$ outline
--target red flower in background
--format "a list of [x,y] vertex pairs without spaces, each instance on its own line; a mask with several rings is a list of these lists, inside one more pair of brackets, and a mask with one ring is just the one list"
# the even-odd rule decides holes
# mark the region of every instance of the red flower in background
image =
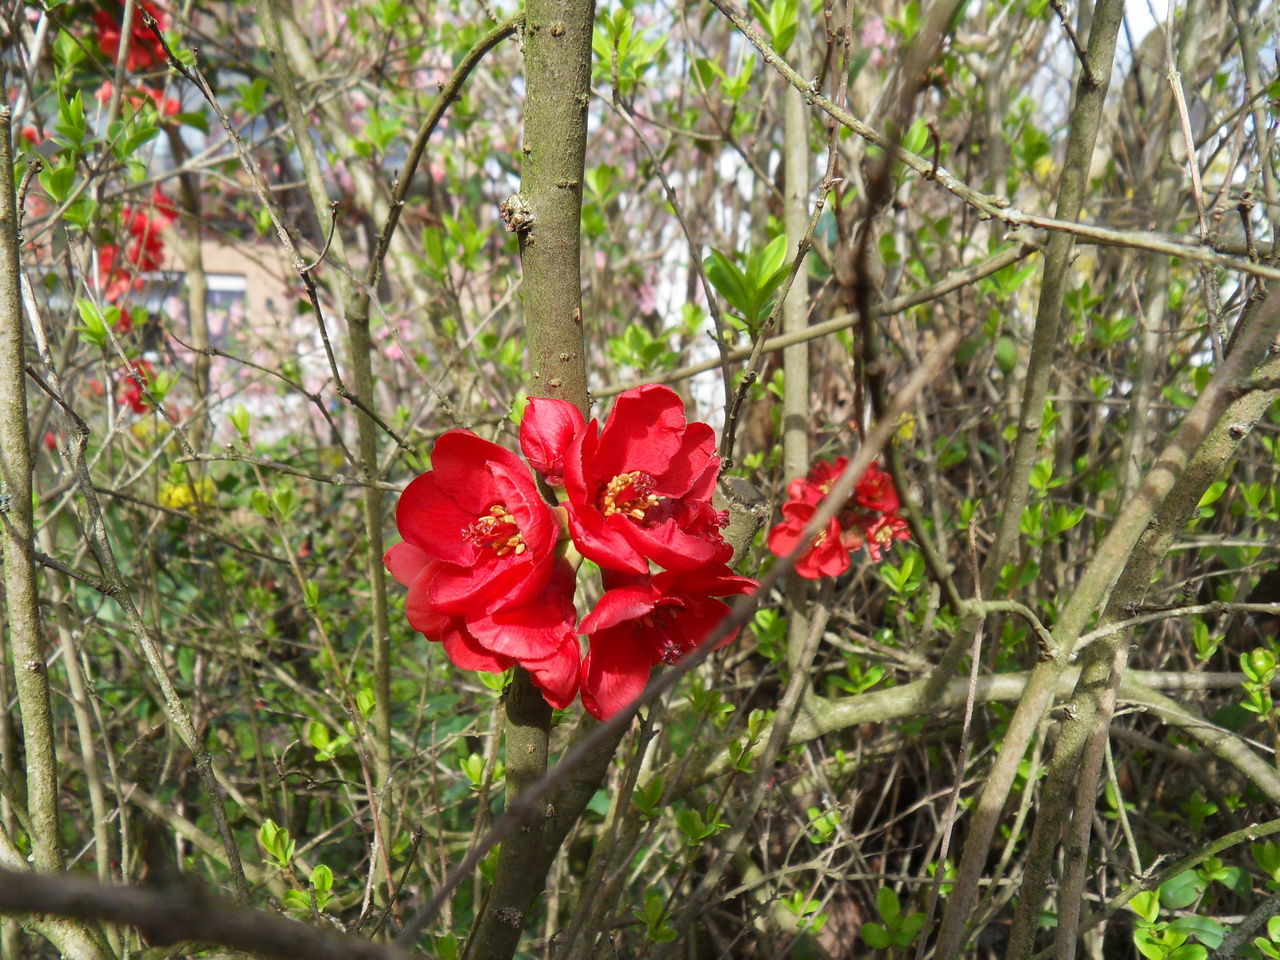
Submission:
[[901,502],[893,483],[892,477],[873,463],[867,469],[855,486],[853,497],[857,504],[864,509],[890,514],[894,513],[901,507]]
[[[144,85],[126,88],[121,97],[137,112],[149,98],[153,103],[162,120],[178,114],[181,109],[179,102],[173,98],[165,96],[162,90]],[[109,104],[115,89],[113,82],[107,80],[95,91],[95,99],[102,104]]]
[[683,402],[671,389],[658,385],[647,385],[627,391],[618,396],[602,431],[594,420],[575,434],[562,455],[570,534],[580,552],[606,569],[635,574],[648,573],[650,560],[668,570],[689,570],[726,561],[733,553],[719,533],[724,517],[710,505],[719,465],[712,428],[702,422],[686,423]]
[[[141,274],[158,270],[164,265],[165,250],[161,234],[176,219],[176,208],[158,187],[153,191],[149,210],[127,206],[122,209],[122,216],[130,238],[125,243],[122,263],[120,246],[105,244],[98,248],[98,274],[101,279],[103,299],[112,303],[118,303],[130,289],[141,289],[144,283]],[[129,328],[122,323],[122,330]]]
[[906,520],[895,514],[885,514],[868,523],[864,521],[863,526],[868,552],[872,560],[877,562],[885,556],[895,540],[910,540],[910,533]]
[[[840,524],[834,517],[829,520],[825,530],[819,532],[812,545],[797,559],[794,568],[799,575],[812,580],[826,576],[834,577],[844,573],[850,566],[849,550],[842,541]],[[767,537],[768,550],[779,556],[787,556],[801,543],[803,530],[817,509],[813,504],[797,501],[788,501],[782,506],[783,522],[773,527]]]
[[[605,582],[612,585],[577,629],[589,635],[590,651],[582,663],[581,693],[584,706],[594,717],[604,720],[626,707],[643,691],[653,666],[659,663],[676,664],[704,641],[729,612],[728,606],[716,597],[748,593],[758,585],[752,579],[733,575],[726,565],[709,565],[686,572],[663,572],[650,577],[610,576]],[[717,642],[717,648],[731,641],[739,631],[734,630]]]
[[[126,69],[133,72],[161,65],[165,62],[164,48],[143,21],[143,12],[152,15],[161,31],[170,27],[170,18],[149,0],[139,0],[134,11],[126,57]],[[94,22],[98,32],[98,45],[109,60],[114,62],[119,50],[122,34],[123,4],[113,2],[108,5],[110,10],[97,10],[94,14]]]
[[124,374],[119,382],[119,403],[137,414],[143,414],[150,410],[151,406],[135,376],[141,379],[144,384],[152,384],[155,379],[155,372],[150,363],[144,359],[139,359],[132,362],[134,374]]
[[[837,576],[849,569],[852,553],[865,546],[872,561],[881,561],[895,540],[909,540],[908,524],[898,513],[901,502],[891,476],[873,462],[858,480],[851,495],[795,563],[796,574],[809,579]],[[804,528],[848,465],[848,458],[840,457],[831,462],[821,461],[814,465],[806,477],[793,479],[788,486],[789,499],[782,507],[783,521],[770,530],[766,541],[770,551],[779,556],[789,556],[801,542]]]
[[788,495],[790,499],[809,503],[815,506],[819,504],[846,469],[848,462],[846,457],[839,457],[832,461],[820,461],[813,466],[806,477],[796,477],[788,486]]

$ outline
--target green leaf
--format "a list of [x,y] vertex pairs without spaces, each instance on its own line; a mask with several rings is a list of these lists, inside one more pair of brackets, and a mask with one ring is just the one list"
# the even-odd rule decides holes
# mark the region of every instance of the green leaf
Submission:
[[243,441],[248,442],[249,429],[251,418],[249,411],[244,404],[238,404],[229,416],[229,420]]
[[899,898],[892,888],[885,886],[876,891],[876,905],[879,915],[888,928],[897,928],[901,919],[901,910]]
[[996,341],[995,348],[995,360],[1001,371],[1007,375],[1013,372],[1017,365],[1017,347],[1011,338],[1003,336]]
[[1160,904],[1167,909],[1174,910],[1183,909],[1196,901],[1204,891],[1207,882],[1194,870],[1188,870],[1165,882],[1160,888]]
[[104,317],[98,306],[89,300],[81,298],[76,300],[76,307],[82,321],[81,325],[77,329],[87,341],[96,346],[104,346],[108,339],[108,326]]
[[323,864],[319,864],[314,870],[310,878],[311,885],[318,891],[326,893],[332,889],[333,879],[333,875],[331,869]]
[[891,939],[885,927],[875,922],[866,922],[860,928],[860,935],[867,945],[878,950],[887,949],[891,943]]
[[1159,911],[1159,900],[1157,891],[1144,891],[1135,895],[1125,906],[1149,923],[1154,923],[1158,917]]

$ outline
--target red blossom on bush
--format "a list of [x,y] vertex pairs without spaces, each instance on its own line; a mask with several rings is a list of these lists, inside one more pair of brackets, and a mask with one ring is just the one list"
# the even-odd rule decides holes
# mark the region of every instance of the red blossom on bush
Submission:
[[[133,72],[162,65],[165,61],[164,48],[152,32],[143,21],[144,12],[153,17],[162,31],[170,27],[170,18],[149,0],[140,0],[135,8],[131,27],[125,66],[128,71]],[[119,50],[122,35],[123,3],[109,3],[109,9],[101,9],[94,12],[94,22],[98,32],[97,42],[106,57],[114,63]]]
[[[98,268],[103,299],[111,303],[118,303],[130,289],[141,289],[143,285],[141,274],[158,270],[163,266],[165,250],[161,234],[176,219],[176,208],[157,186],[153,192],[149,210],[125,206],[122,211],[123,220],[130,236],[124,247],[122,262],[120,246],[105,243],[98,248]],[[127,331],[128,325],[122,320],[121,328]]]
[[712,428],[702,422],[686,423],[682,400],[670,389],[659,385],[646,385],[619,394],[602,431],[594,420],[574,435],[563,455],[569,529],[578,551],[604,568],[634,574],[648,573],[650,560],[668,570],[690,570],[727,560],[733,553],[719,533],[724,518],[710,504],[719,465]]
[[142,387],[136,378],[140,378],[143,384],[152,384],[155,379],[155,372],[151,364],[146,359],[139,359],[132,362],[133,373],[124,373],[119,382],[119,404],[138,414],[145,414],[151,407]]
[[[720,597],[749,592],[756,581],[734,575],[724,563],[732,552],[721,536],[722,516],[709,502],[719,466],[709,425],[686,422],[682,401],[667,387],[645,386],[621,394],[602,429],[564,400],[532,397],[521,422],[519,443],[531,467],[565,492],[565,506],[554,509],[541,498],[529,466],[503,448],[461,429],[444,434],[434,446],[431,470],[412,481],[400,497],[396,517],[403,542],[390,548],[384,559],[393,576],[408,587],[405,613],[412,627],[442,645],[455,666],[497,672],[518,664],[528,671],[553,707],[566,707],[581,687],[584,706],[601,719],[622,710],[643,689],[653,664],[681,660],[713,630],[729,609]],[[575,571],[556,544],[570,537],[580,555],[593,559],[605,570],[605,595],[575,631]],[[582,661],[578,633],[589,634],[591,653]],[[650,562],[667,569],[651,576]]]
[[577,695],[581,649],[572,626],[576,618],[572,602],[573,571],[561,560],[538,597],[511,610],[469,620],[464,615],[444,613],[432,602],[432,581],[449,566],[415,544],[405,541],[390,548],[384,559],[393,577],[409,588],[405,606],[408,623],[431,640],[442,644],[449,659],[459,668],[499,673],[518,663],[528,670],[550,705],[563,710]]
[[[135,111],[140,110],[145,102],[150,99],[160,115],[162,121],[179,113],[181,109],[179,102],[173,98],[165,96],[162,90],[142,84],[125,89],[121,96]],[[115,90],[114,82],[107,80],[95,92],[95,99],[104,105],[109,103]]]
[[437,440],[432,453],[432,469],[415,479],[402,494],[397,509],[397,526],[404,539],[447,565],[432,580],[431,604],[443,613],[483,616],[510,608],[538,595],[550,578],[559,528],[548,504],[541,498],[529,468],[512,453],[466,430],[450,430]]
[[[644,689],[653,666],[659,663],[676,664],[706,639],[730,610],[718,597],[748,593],[758,585],[751,578],[736,576],[723,564],[711,564],[686,572],[665,571],[650,577],[610,576],[605,582],[611,586],[579,626],[579,631],[589,635],[590,650],[582,664],[581,695],[586,710],[599,719],[607,719],[630,704]],[[733,630],[720,639],[717,648],[731,641],[739,631]]]
[[[895,540],[909,540],[908,524],[898,513],[901,502],[891,476],[873,462],[858,480],[852,494],[797,560],[793,569],[801,576],[810,579],[837,576],[849,569],[852,553],[865,546],[872,561],[881,561]],[[779,556],[788,556],[802,543],[804,528],[848,465],[848,458],[840,457],[832,461],[821,461],[814,465],[806,477],[793,479],[788,486],[789,499],[782,507],[783,521],[770,530],[766,541],[770,551]]]
[[[809,579],[839,576],[850,567],[849,549],[842,543],[840,526],[834,517],[828,521],[827,528],[819,533],[810,548],[799,557],[793,568],[798,574]],[[784,503],[782,510],[784,520],[770,530],[767,540],[768,550],[779,556],[787,556],[801,543],[803,530],[818,508],[812,504],[795,500]]]
[[397,526],[405,541],[389,549],[384,560],[395,578],[410,588],[405,608],[410,624],[430,638],[442,642],[451,661],[463,668],[500,672],[517,663],[529,670],[552,706],[566,706],[576,694],[579,647],[574,631],[573,570],[554,555],[560,527],[551,507],[540,496],[529,468],[510,452],[465,430],[453,430],[438,438],[432,453],[432,469],[415,479],[402,494],[397,509]]

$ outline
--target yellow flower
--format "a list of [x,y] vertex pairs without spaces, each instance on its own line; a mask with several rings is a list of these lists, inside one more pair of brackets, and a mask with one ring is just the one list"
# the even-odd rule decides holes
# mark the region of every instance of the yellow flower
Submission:
[[167,508],[195,513],[213,506],[216,499],[214,485],[209,478],[205,477],[197,480],[165,484],[159,489],[158,500],[161,505]]

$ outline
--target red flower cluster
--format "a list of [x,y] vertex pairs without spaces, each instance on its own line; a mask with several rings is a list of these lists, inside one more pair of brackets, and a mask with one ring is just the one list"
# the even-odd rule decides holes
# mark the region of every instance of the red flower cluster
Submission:
[[[180,112],[181,108],[178,100],[165,96],[162,90],[142,84],[130,86],[123,90],[122,98],[136,112],[150,99],[160,116],[162,122]],[[115,88],[111,81],[105,81],[95,93],[95,99],[102,104],[109,104]]]
[[143,285],[142,274],[160,269],[164,261],[165,248],[160,233],[176,220],[176,208],[157,186],[153,192],[150,211],[127,206],[122,209],[123,220],[130,235],[124,246],[122,258],[120,248],[113,244],[103,244],[98,249],[99,273],[102,298],[111,303],[118,303],[130,289],[140,289]]
[[[908,524],[898,513],[901,503],[890,475],[873,463],[858,481],[851,496],[795,563],[794,569],[801,576],[811,579],[839,576],[850,567],[852,553],[865,546],[872,561],[879,561],[895,540],[909,540]],[[788,556],[801,542],[804,529],[831,488],[847,468],[848,458],[841,457],[832,462],[819,461],[806,477],[794,479],[788,487],[788,499],[782,506],[783,521],[772,528],[766,540],[770,551],[779,556]]]
[[[412,627],[444,645],[446,654],[459,667],[495,672],[517,664],[527,669],[552,707],[566,708],[580,691],[585,709],[602,720],[625,708],[643,689],[654,664],[676,662],[700,644],[729,610],[719,598],[751,591],[756,581],[734,575],[725,564],[732,552],[719,533],[725,518],[710,505],[718,466],[713,433],[706,424],[686,422],[680,397],[664,386],[644,386],[621,394],[602,429],[563,400],[532,398],[520,427],[520,444],[529,466],[505,449],[460,429],[443,434],[432,451],[432,469],[414,480],[400,497],[396,522],[404,541],[392,547],[384,559],[393,576],[409,588],[405,611]],[[602,569],[605,591],[594,610],[577,623],[573,558],[593,559]],[[541,498],[530,466],[564,494],[564,505],[552,506]],[[590,652],[583,660],[577,634],[588,634]]]
[[[149,0],[140,0],[134,11],[131,27],[125,66],[128,71],[133,72],[159,66],[165,63],[164,48],[143,21],[144,12],[155,19],[159,28],[164,31],[170,27],[169,17]],[[94,22],[98,32],[98,45],[109,60],[114,62],[119,50],[122,36],[123,3],[110,3],[111,10],[101,9],[94,12]]]
[[151,364],[146,359],[139,359],[132,362],[133,372],[122,375],[118,384],[119,404],[138,414],[145,414],[151,407],[140,385],[135,378],[135,374],[145,385],[155,382],[155,372]]

